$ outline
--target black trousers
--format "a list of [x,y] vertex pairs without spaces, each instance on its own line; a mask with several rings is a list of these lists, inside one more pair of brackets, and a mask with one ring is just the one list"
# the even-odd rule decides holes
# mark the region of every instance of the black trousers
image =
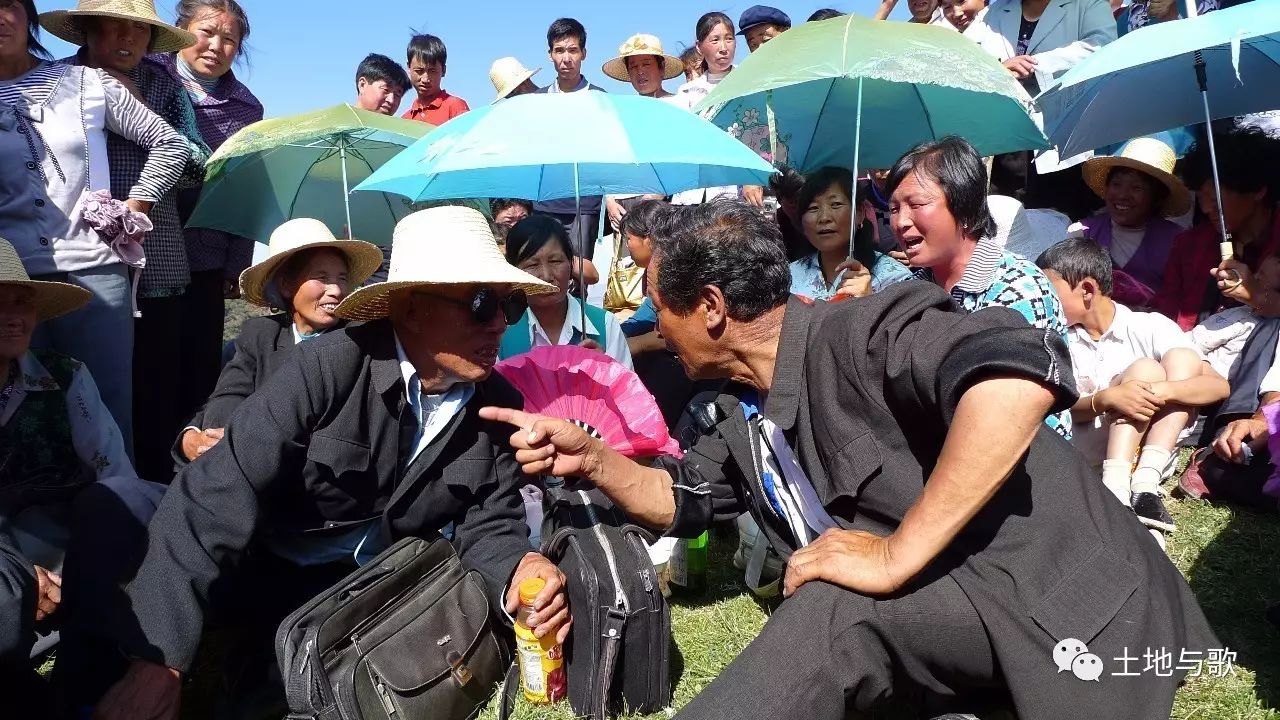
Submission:
[[[191,282],[182,298],[182,322],[178,335],[181,352],[180,367],[183,374],[178,410],[184,421],[205,403],[215,386],[221,370],[222,338],[225,313],[222,270],[191,272]],[[166,448],[173,442],[174,436],[164,438]]]
[[808,582],[774,612],[759,636],[701,693],[675,717],[685,720],[700,718],[803,718],[807,720],[845,720],[847,709],[865,713],[905,702],[933,715],[969,703],[977,696],[1001,696],[1003,684],[984,625],[962,589],[947,575],[902,596],[878,600],[822,582]]
[[135,321],[135,336],[133,370],[135,466],[141,478],[166,484],[172,480],[174,465],[170,452],[174,439],[191,415],[185,395],[189,374],[185,371],[183,347],[186,301],[184,296],[139,299],[138,303],[142,316]]

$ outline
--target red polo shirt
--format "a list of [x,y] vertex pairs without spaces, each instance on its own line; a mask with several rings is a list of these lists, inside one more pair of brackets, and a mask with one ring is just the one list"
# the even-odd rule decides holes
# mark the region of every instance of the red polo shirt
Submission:
[[412,106],[401,116],[405,119],[418,120],[438,127],[450,119],[468,111],[469,107],[465,100],[451,95],[442,89],[438,94],[427,103],[423,103],[420,97],[416,98]]

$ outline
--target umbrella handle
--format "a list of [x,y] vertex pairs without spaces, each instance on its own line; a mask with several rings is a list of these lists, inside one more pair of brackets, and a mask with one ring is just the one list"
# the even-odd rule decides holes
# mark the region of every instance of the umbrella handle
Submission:
[[[1221,260],[1225,261],[1234,257],[1234,248],[1231,235],[1226,225],[1222,201],[1221,185],[1216,155],[1216,149],[1212,125],[1212,115],[1209,107],[1206,65],[1201,53],[1198,49],[1194,54],[1195,61],[1194,66],[1201,94],[1205,115],[1206,135],[1210,153],[1213,182],[1221,240],[1219,244]],[[1188,4],[1195,4],[1193,0]]]

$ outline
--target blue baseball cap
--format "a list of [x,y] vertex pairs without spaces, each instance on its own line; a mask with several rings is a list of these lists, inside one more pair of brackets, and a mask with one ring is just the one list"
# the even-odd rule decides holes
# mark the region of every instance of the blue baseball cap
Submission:
[[744,11],[740,17],[738,35],[745,35],[747,30],[757,25],[770,24],[789,29],[792,25],[791,20],[787,14],[774,7],[759,5],[754,5]]

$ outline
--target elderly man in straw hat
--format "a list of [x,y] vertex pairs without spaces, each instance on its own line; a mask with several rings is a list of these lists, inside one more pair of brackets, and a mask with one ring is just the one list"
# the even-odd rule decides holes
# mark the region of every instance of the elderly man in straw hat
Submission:
[[[521,395],[492,371],[503,332],[526,308],[525,294],[553,292],[554,287],[504,262],[484,215],[467,207],[443,206],[412,213],[396,226],[389,280],[356,290],[338,306],[338,316],[363,321],[301,344],[260,390],[244,401],[230,419],[222,441],[178,474],[154,520],[146,559],[129,589],[140,635],[121,639],[127,655],[138,658],[98,707],[98,717],[114,720],[176,717],[181,675],[190,670],[210,599],[209,588],[235,566],[251,613],[237,623],[253,637],[265,666],[275,663],[271,640],[280,619],[400,537],[450,534],[464,566],[483,575],[493,600],[528,577],[543,577],[549,585],[537,599],[537,635],[567,634],[568,612],[557,567],[531,549],[519,489],[524,482],[503,427],[478,417],[481,406],[522,407]],[[516,610],[518,596],[506,593],[507,609]],[[248,696],[247,688],[231,688],[237,696]]]
[[537,88],[531,78],[539,72],[540,68],[529,70],[517,59],[513,57],[504,57],[494,61],[488,74],[496,92],[495,99],[491,102],[495,104],[507,98],[536,92]]
[[[134,458],[143,477],[166,482],[171,474],[166,442],[184,421],[179,389],[183,382],[180,344],[174,340],[182,321],[181,298],[190,278],[187,252],[176,204],[176,189],[169,190],[151,207],[149,215],[154,227],[145,240],[146,264],[137,280],[139,317],[136,322],[133,355]],[[80,48],[77,53],[64,61],[106,70],[184,137],[190,151],[184,177],[192,181],[200,181],[209,151],[199,133],[189,96],[179,83],[155,64],[141,62],[149,52],[173,52],[195,44],[195,35],[161,21],[151,0],[81,0],[75,9],[44,12],[39,19],[46,31]],[[108,132],[106,149],[112,197],[125,197],[140,179],[148,151],[116,134]]]
[[[95,664],[88,656],[105,643],[94,635],[104,624],[103,609],[115,599],[118,580],[140,560],[145,543],[146,526],[165,489],[160,485],[139,480],[128,458],[119,429],[101,399],[92,376],[81,362],[49,350],[30,350],[30,340],[38,323],[76,310],[90,300],[91,292],[72,284],[30,280],[13,246],[0,238],[0,529],[12,535],[30,573],[38,580],[38,601],[31,619],[38,621],[48,616],[63,630],[57,674],[70,685],[79,686]],[[29,649],[33,638],[28,634],[20,640]]]

